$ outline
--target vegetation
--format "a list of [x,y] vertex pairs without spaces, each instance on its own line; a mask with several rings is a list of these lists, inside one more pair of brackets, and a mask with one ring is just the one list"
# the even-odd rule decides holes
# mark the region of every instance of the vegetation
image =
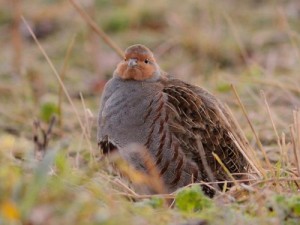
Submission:
[[[167,195],[148,196],[136,194],[120,176],[112,173],[110,164],[102,158],[96,142],[97,116],[100,97],[105,83],[111,75],[120,58],[90,27],[69,1],[46,0],[10,1],[0,0],[0,179],[0,224],[271,224],[300,224],[300,197],[299,192],[300,170],[300,63],[300,4],[298,0],[266,1],[242,0],[213,1],[205,0],[169,0],[161,1],[113,0],[81,1],[84,8],[101,29],[122,49],[134,43],[143,43],[153,50],[162,68],[180,78],[208,89],[229,106],[255,153],[251,160],[255,161],[263,172],[261,178],[249,174],[251,180],[245,184],[238,184],[226,193],[221,193],[212,199],[207,198],[196,184]],[[21,16],[28,22],[50,60],[46,60],[45,56],[22,21]],[[129,175],[137,182],[142,181],[138,175],[129,171]],[[241,102],[236,97],[230,84],[235,86]],[[118,159],[114,159],[118,166],[123,165]]]

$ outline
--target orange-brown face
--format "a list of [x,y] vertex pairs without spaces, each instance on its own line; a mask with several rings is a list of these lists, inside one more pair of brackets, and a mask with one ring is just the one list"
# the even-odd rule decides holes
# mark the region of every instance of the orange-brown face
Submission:
[[142,45],[133,45],[126,49],[125,53],[125,57],[124,60],[119,63],[115,72],[115,74],[122,78],[123,79],[128,80],[126,79],[131,79],[140,81],[145,80],[150,78],[159,72],[159,68],[151,51],[146,47]]

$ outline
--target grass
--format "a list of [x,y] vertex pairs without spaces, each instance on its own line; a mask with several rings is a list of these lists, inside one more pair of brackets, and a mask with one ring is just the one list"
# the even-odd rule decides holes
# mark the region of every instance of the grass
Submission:
[[[249,184],[237,185],[228,192],[219,195],[212,199],[206,198],[197,186],[191,186],[172,194],[155,196],[138,195],[119,177],[110,173],[110,165],[104,160],[99,160],[100,156],[96,141],[96,123],[100,97],[103,87],[119,60],[119,56],[90,29],[69,1],[51,1],[33,0],[31,5],[25,3],[3,4],[0,10],[0,157],[0,224],[271,224],[299,224],[300,218],[299,176],[300,172],[300,121],[299,12],[298,0],[280,1],[243,1],[231,0],[217,3],[208,0],[196,1],[140,1],[104,0],[86,3],[85,9],[97,24],[122,49],[133,43],[143,43],[152,49],[163,69],[188,82],[205,87],[228,105],[255,153],[258,166],[264,170],[263,179],[253,178]],[[19,18],[20,14],[28,21],[45,52],[41,51]],[[236,98],[229,84],[233,84],[240,100]],[[136,174],[131,174],[138,182],[143,179]],[[16,27],[19,23],[21,27],[20,33]]]

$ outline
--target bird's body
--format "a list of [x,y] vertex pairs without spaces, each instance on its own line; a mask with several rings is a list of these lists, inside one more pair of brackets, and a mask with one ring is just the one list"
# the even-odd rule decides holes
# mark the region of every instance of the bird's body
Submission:
[[[247,171],[247,162],[238,147],[238,143],[242,138],[238,134],[227,111],[212,94],[201,88],[163,74],[160,70],[150,50],[140,45],[136,45],[127,49],[124,55],[131,56],[120,63],[114,74],[113,78],[106,84],[102,97],[98,125],[98,141],[104,152],[109,152],[111,147],[120,150],[120,154],[137,169],[147,172],[147,168],[142,160],[136,160],[125,148],[132,143],[137,143],[145,147],[153,160],[168,192],[172,192],[178,188],[194,182],[223,181],[229,179],[228,175],[212,154],[216,154],[231,173],[242,173]],[[213,196],[213,189],[203,186],[204,193]],[[150,67],[141,67],[139,63],[144,63],[148,65],[150,61]],[[140,56],[141,50],[144,53]],[[128,61],[132,59],[136,62]],[[131,68],[130,63],[134,64]],[[136,66],[137,70],[133,71]]]

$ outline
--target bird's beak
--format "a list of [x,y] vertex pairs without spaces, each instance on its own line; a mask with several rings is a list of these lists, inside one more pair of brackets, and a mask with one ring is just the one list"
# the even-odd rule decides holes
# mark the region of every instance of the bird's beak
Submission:
[[128,66],[131,67],[137,66],[137,59],[133,58],[134,59],[129,59],[128,62]]

